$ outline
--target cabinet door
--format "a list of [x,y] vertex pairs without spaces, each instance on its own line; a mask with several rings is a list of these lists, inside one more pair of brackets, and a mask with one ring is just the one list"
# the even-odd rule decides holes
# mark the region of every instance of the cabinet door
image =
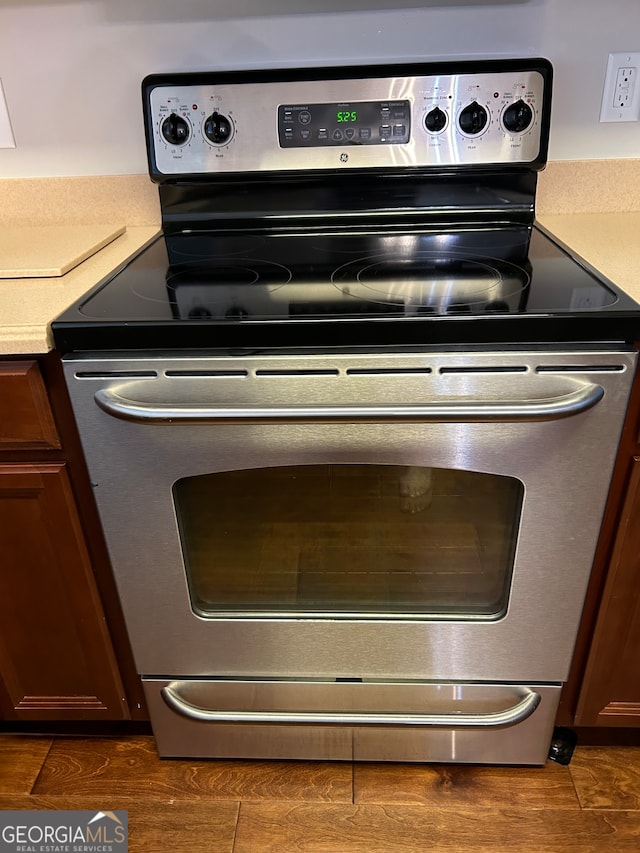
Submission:
[[40,450],[60,449],[60,444],[39,366],[34,360],[0,362],[0,449],[5,450],[17,449],[22,450],[29,449]]
[[615,542],[609,570],[577,708],[576,724],[584,726],[640,726],[640,457],[634,457],[618,533]]
[[100,601],[97,592],[64,463],[0,464],[0,675],[5,687],[0,693],[0,713],[5,719],[28,720],[114,720],[128,717],[123,692]]

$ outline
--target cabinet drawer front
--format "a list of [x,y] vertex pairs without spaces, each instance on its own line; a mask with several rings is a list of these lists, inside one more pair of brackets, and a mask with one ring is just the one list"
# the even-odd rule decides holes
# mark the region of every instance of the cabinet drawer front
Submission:
[[61,447],[44,384],[37,362],[31,361],[9,361],[0,363],[0,449],[57,449]]

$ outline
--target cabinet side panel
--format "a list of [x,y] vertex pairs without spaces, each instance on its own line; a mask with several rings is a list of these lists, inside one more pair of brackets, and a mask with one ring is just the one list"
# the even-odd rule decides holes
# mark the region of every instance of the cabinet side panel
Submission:
[[625,499],[618,533],[615,542],[609,571],[577,709],[576,724],[584,726],[640,726],[640,478],[640,456],[635,456],[632,462],[631,474]]

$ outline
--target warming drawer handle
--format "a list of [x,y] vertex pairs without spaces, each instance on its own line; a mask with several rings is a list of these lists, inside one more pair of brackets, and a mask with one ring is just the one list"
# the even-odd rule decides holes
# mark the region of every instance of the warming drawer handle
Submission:
[[429,403],[417,405],[358,405],[251,407],[218,407],[182,405],[157,405],[126,399],[110,388],[97,390],[94,401],[103,411],[118,419],[140,423],[213,422],[354,421],[385,421],[398,420],[464,422],[547,421],[576,415],[589,409],[598,403],[604,395],[604,389],[599,384],[586,384],[566,394],[544,399],[498,402],[482,400],[465,400],[442,403]]
[[199,707],[179,696],[180,683],[174,683],[161,688],[161,695],[168,707],[182,716],[195,721],[241,724],[295,724],[318,725],[464,727],[493,727],[513,725],[526,719],[535,711],[541,700],[541,695],[527,688],[523,697],[515,706],[497,712],[483,713],[418,714],[408,713],[377,713],[278,711],[213,710]]

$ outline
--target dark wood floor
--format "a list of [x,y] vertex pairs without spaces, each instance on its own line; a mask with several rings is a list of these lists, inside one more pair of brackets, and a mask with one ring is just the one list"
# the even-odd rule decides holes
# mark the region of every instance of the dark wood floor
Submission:
[[128,810],[131,853],[341,853],[483,853],[509,851],[561,853],[640,850],[640,747],[578,747],[568,768],[551,762],[542,768],[506,768],[482,766],[371,764],[250,761],[159,761],[152,737],[106,738],[46,738],[0,735],[0,809],[53,809]]

